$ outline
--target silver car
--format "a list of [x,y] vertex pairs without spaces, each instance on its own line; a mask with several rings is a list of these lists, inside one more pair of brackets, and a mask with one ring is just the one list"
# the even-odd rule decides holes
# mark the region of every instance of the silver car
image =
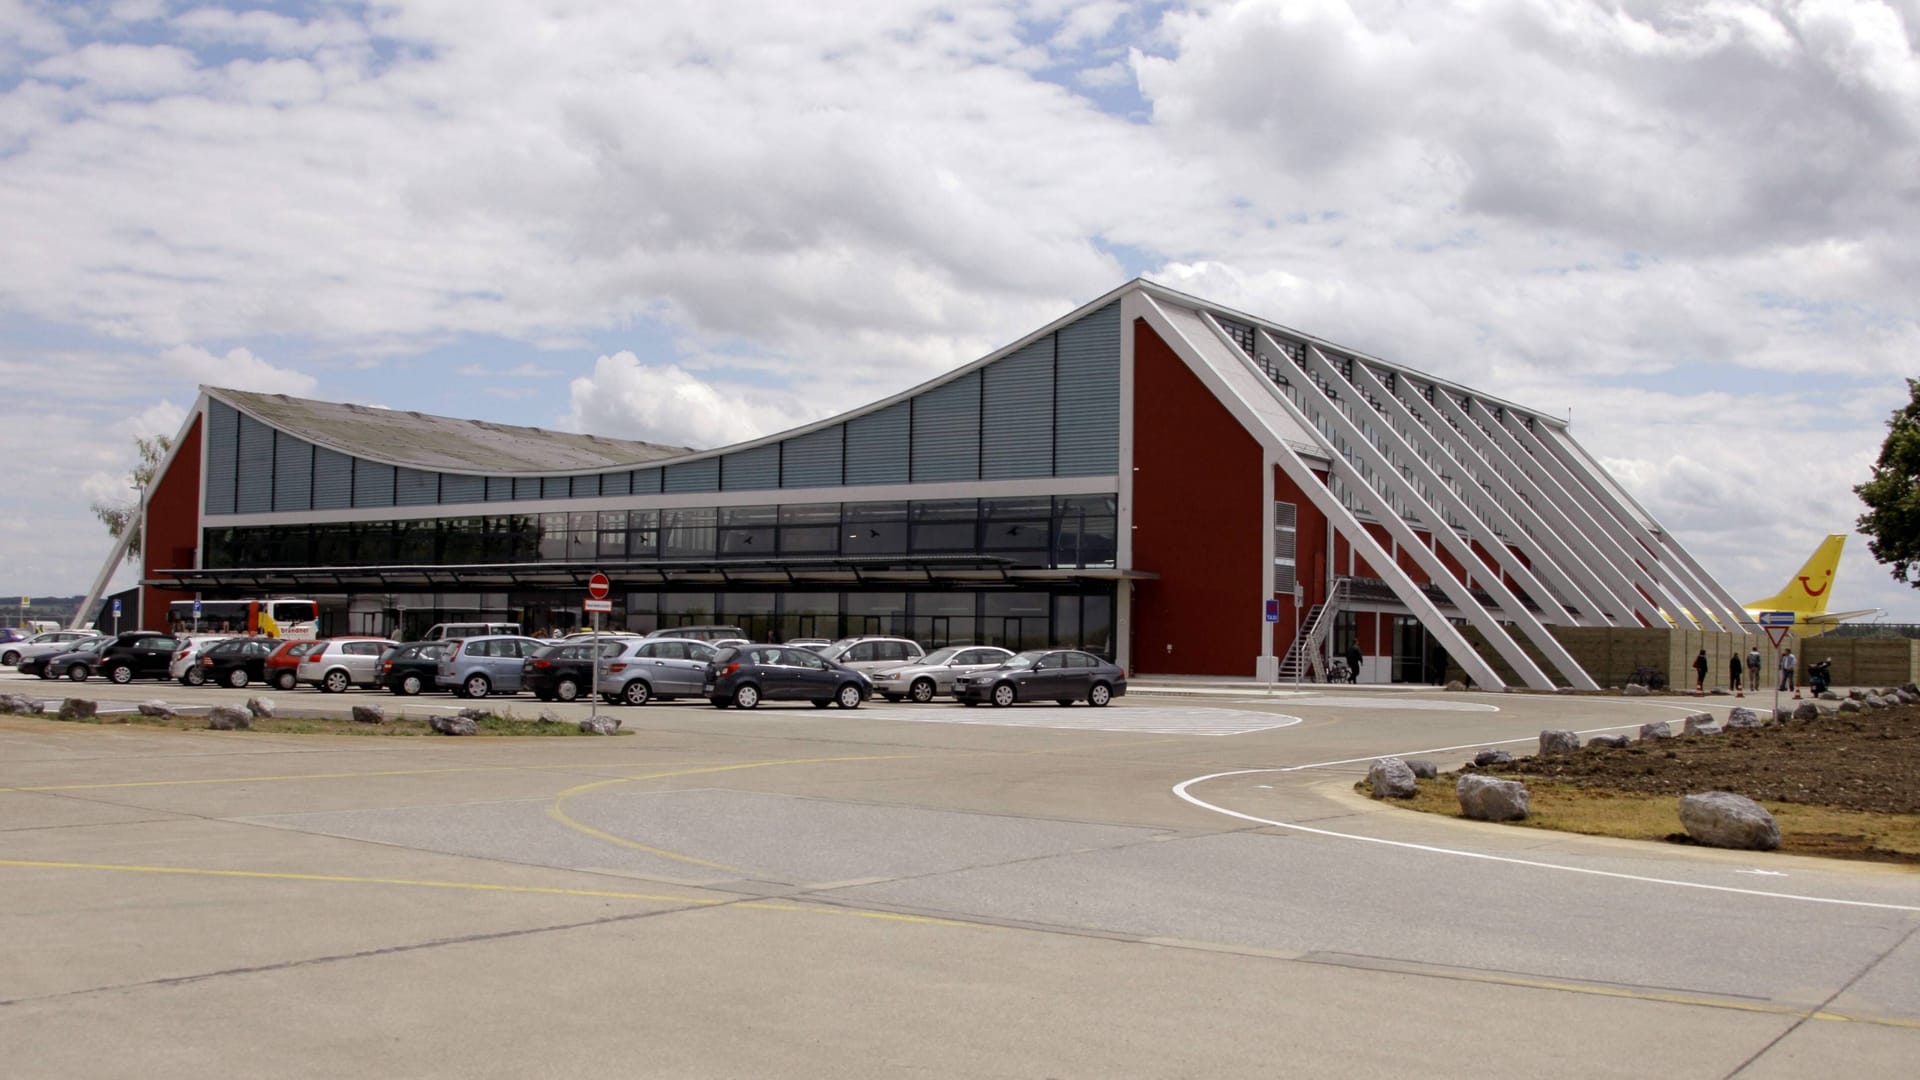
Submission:
[[918,703],[930,702],[937,695],[951,695],[956,676],[998,666],[1014,655],[1009,649],[992,646],[950,646],[926,655],[916,662],[871,670],[869,674],[875,685],[875,692],[892,702],[908,699]]
[[462,697],[483,698],[492,693],[517,693],[522,687],[523,661],[552,642],[516,635],[491,635],[464,638],[448,642],[448,654],[440,660],[435,681],[437,686]]
[[880,668],[919,662],[925,653],[924,648],[910,639],[876,636],[841,639],[827,648],[814,650],[823,657],[842,666],[869,673]]
[[681,696],[699,696],[703,694],[709,664],[717,651],[713,645],[699,640],[655,637],[622,642],[622,651],[604,658],[596,689],[607,702],[642,705],[655,698],[665,700]]
[[351,687],[379,687],[380,681],[379,660],[386,650],[398,644],[390,639],[374,638],[337,638],[328,640],[300,656],[295,676],[298,682],[316,686],[328,693],[340,693]]
[[101,637],[99,633],[91,631],[53,631],[39,634],[25,640],[7,643],[0,647],[0,663],[10,667],[17,666],[24,660],[72,651],[81,644]]

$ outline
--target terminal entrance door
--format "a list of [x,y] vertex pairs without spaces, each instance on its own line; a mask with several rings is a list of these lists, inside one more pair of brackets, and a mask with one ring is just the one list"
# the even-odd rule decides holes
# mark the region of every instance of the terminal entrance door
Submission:
[[1437,685],[1444,677],[1446,656],[1436,640],[1415,617],[1397,614],[1393,619],[1393,682]]

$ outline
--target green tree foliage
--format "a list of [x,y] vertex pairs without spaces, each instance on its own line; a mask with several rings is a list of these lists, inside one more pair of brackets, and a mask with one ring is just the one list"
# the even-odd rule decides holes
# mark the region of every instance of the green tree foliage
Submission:
[[1856,521],[1859,530],[1869,538],[1869,548],[1880,562],[1892,565],[1892,577],[1920,589],[1920,379],[1907,379],[1911,401],[1891,414],[1889,429],[1870,479],[1852,489],[1870,509]]
[[137,494],[131,501],[95,501],[91,506],[92,511],[107,527],[111,536],[117,539],[132,530],[126,557],[129,562],[138,562],[141,542],[137,509],[155,478],[159,467],[171,447],[171,439],[163,434],[150,438],[137,438],[138,462],[129,475],[129,485]]

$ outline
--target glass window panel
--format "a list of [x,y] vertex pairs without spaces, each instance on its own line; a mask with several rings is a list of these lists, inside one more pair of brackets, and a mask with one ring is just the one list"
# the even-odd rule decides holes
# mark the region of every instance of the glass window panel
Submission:
[[739,558],[771,558],[777,554],[776,529],[778,510],[774,506],[724,507],[719,512],[718,538],[720,555]]
[[1113,598],[1111,593],[1083,595],[1081,607],[1080,647],[1109,660],[1115,656],[1113,609]]
[[631,592],[626,594],[625,610],[620,625],[630,631],[643,633],[655,629],[660,625],[658,611],[658,594],[651,592]]
[[451,518],[440,521],[441,561],[453,565],[475,564],[490,561],[486,553],[485,518]]
[[604,511],[597,515],[598,540],[597,547],[599,558],[623,558],[627,551],[627,531],[628,513],[624,511]]
[[1115,565],[1117,546],[1117,509],[1114,495],[1061,497],[1055,500],[1055,536],[1053,562],[1058,567],[1098,567]]
[[907,628],[906,593],[848,593],[846,602],[845,633],[849,635],[902,635]]
[[541,561],[561,561],[567,559],[568,515],[564,513],[542,514],[536,517],[538,533],[538,554]]
[[877,502],[872,503],[847,504],[844,511],[841,552],[846,555],[872,555],[904,553],[907,549],[908,529],[908,505],[904,502]]
[[688,558],[707,559],[713,557],[716,549],[715,526],[715,511],[711,508],[687,508],[662,511],[662,556],[668,558]]
[[913,552],[975,552],[979,508],[977,500],[947,500],[940,501],[917,502],[912,505],[910,547]]
[[709,624],[715,621],[714,593],[686,593],[670,592],[659,594],[659,625],[668,627],[687,625]]
[[628,512],[628,556],[638,559],[653,559],[659,556],[659,510],[637,510]]
[[804,555],[836,555],[840,549],[841,523],[840,505],[836,503],[823,504],[804,504],[781,507],[779,513],[779,552],[783,554]]

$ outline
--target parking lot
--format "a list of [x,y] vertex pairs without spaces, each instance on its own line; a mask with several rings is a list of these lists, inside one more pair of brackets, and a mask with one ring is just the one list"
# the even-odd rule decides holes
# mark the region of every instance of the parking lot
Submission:
[[[750,712],[683,703],[604,708],[635,734],[619,738],[396,738],[173,731],[0,717],[0,1039],[18,1076],[384,1075],[1257,1076],[1291,1073],[1484,1075],[1699,1076],[1898,1075],[1920,1051],[1920,881],[1909,872],[1572,837],[1418,817],[1357,799],[1349,789],[1373,754],[1426,751],[1447,767],[1494,742],[1524,749],[1542,726],[1624,730],[1676,705],[1609,699],[1424,694],[1130,695],[1107,708],[880,705],[845,711],[770,703]],[[465,701],[303,691],[273,695],[283,708],[458,709]],[[100,700],[245,701],[237,691],[91,682],[76,688]],[[51,684],[0,678],[11,693]]]

